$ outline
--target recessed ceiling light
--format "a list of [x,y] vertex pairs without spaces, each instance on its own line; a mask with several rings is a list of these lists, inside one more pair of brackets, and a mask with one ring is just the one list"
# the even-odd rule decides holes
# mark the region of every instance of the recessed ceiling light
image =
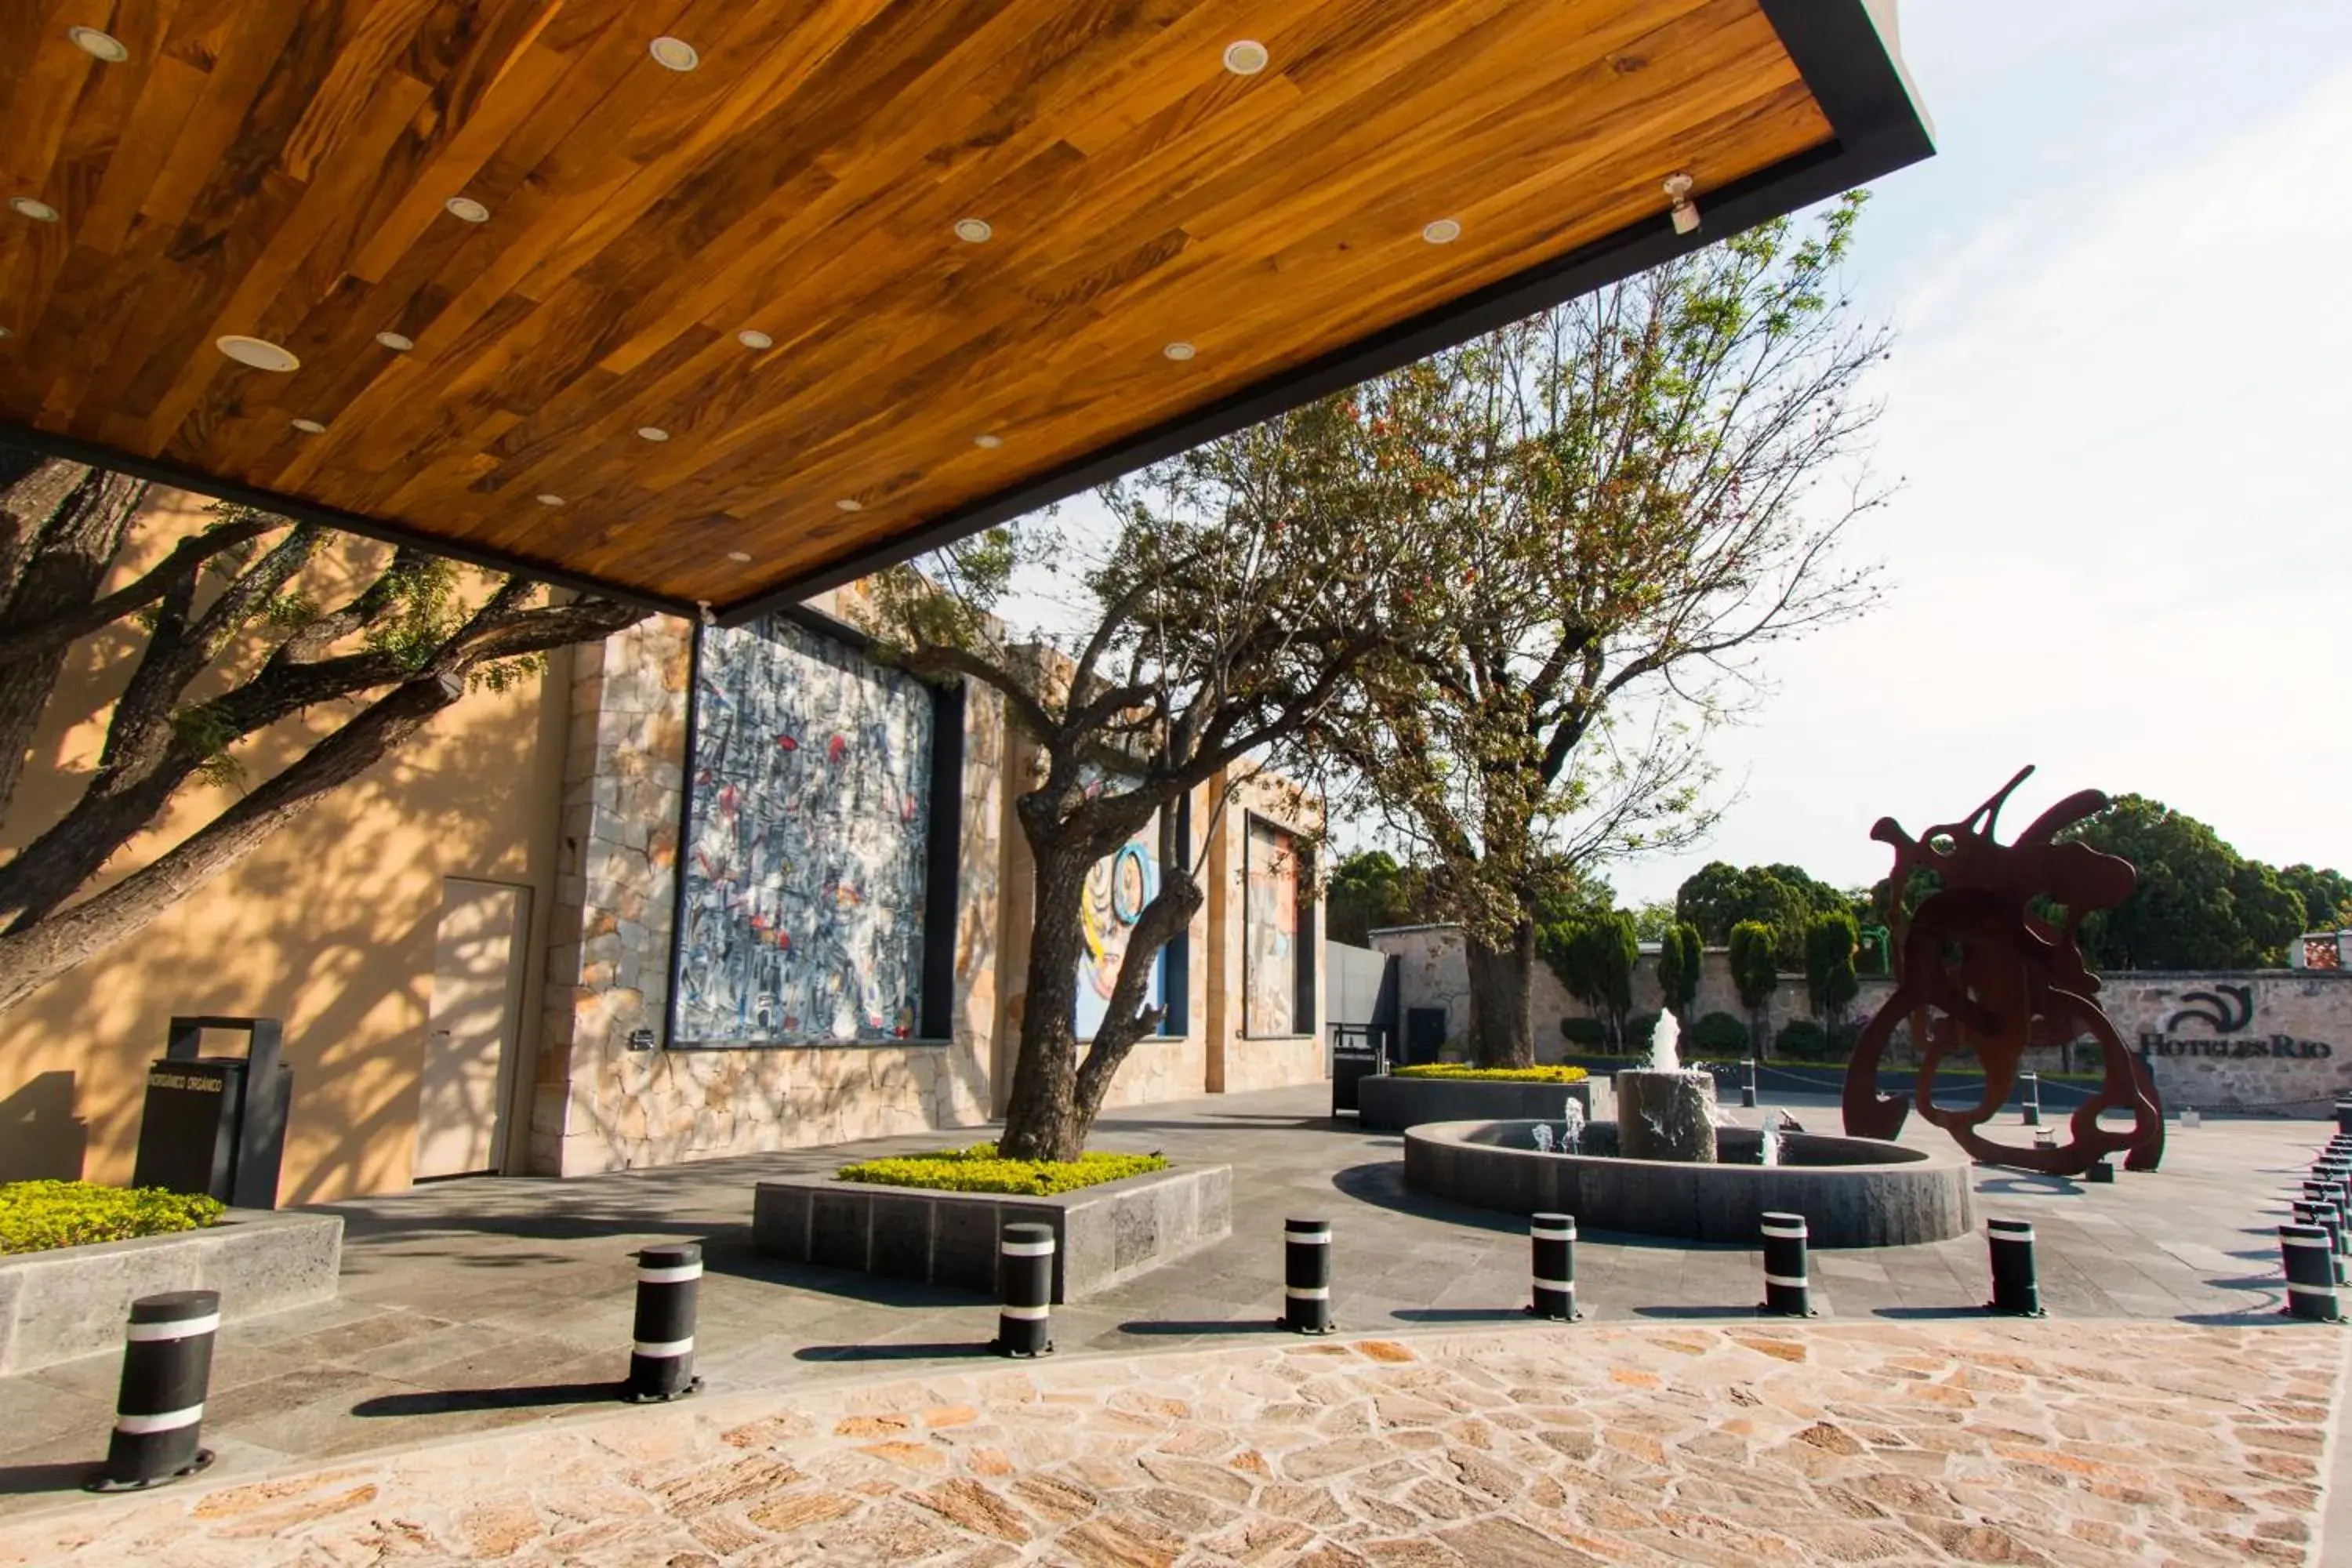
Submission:
[[549,492],[543,492],[537,495],[535,499],[539,504],[548,507],[557,507],[565,504],[565,498],[560,495]]
[[129,58],[129,49],[118,38],[99,29],[79,26],[68,28],[68,37],[74,45],[96,58],[110,63],[120,63]]
[[1234,75],[1249,76],[1261,72],[1270,61],[1268,52],[1263,44],[1255,40],[1244,39],[1230,43],[1223,51],[1223,61],[1225,68]]
[[230,335],[216,339],[216,346],[226,356],[254,368],[280,373],[291,372],[299,368],[300,361],[295,355],[280,345],[248,336]]
[[987,242],[992,236],[992,226],[985,220],[975,217],[967,217],[955,222],[953,231],[960,239],[975,244]]
[[327,426],[320,421],[305,417],[295,417],[290,422],[293,428],[305,434],[317,435],[325,433]]
[[636,433],[641,438],[652,442],[664,442],[670,438],[667,431],[661,427],[649,426],[638,427]]
[[1003,437],[992,432],[975,436],[974,444],[978,447],[989,449],[995,449],[1003,445]]
[[1166,344],[1162,351],[1165,357],[1171,361],[1181,362],[1192,360],[1196,352],[1193,344],[1188,342],[1177,341]]
[[414,349],[414,341],[400,333],[387,331],[375,333],[375,341],[388,350],[404,353]]
[[9,197],[9,206],[20,216],[44,223],[54,223],[59,220],[58,209],[46,203],[28,196]]
[[685,72],[694,70],[700,62],[700,57],[693,46],[675,37],[664,36],[655,38],[649,47],[650,55],[658,63],[673,71]]
[[863,503],[856,499],[845,498],[835,501],[835,508],[844,512],[856,512],[863,510]]
[[1424,240],[1433,245],[1443,245],[1451,243],[1458,238],[1462,231],[1460,222],[1451,218],[1440,218],[1425,225],[1421,234]]
[[737,340],[743,348],[754,351],[763,351],[772,347],[774,340],[764,331],[748,329],[737,333]]
[[749,563],[752,558],[750,553],[740,551],[731,551],[727,553],[727,560],[738,563]]
[[445,204],[446,210],[451,215],[466,222],[478,224],[486,222],[490,216],[489,211],[484,205],[469,197],[460,195],[449,198]]

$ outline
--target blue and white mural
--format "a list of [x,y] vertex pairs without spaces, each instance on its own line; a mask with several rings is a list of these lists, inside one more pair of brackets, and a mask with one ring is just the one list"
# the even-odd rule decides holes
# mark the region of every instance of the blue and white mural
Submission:
[[702,627],[670,1036],[674,1044],[813,1044],[909,1038],[919,1018],[934,705],[929,688],[780,616],[740,628]]

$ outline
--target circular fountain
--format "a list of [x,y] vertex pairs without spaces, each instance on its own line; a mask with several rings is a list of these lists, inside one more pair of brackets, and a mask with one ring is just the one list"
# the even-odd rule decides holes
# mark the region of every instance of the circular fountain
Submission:
[[1970,1166],[1958,1150],[1931,1152],[1884,1141],[1728,1125],[1719,1117],[1712,1074],[1681,1067],[1672,1016],[1662,1016],[1649,1068],[1615,1074],[1618,1117],[1615,1121],[1463,1121],[1423,1124],[1405,1131],[1405,1184],[1416,1191],[1506,1213],[1570,1213],[1587,1231],[1615,1231],[1703,1241],[1753,1242],[1765,1211],[1802,1213],[1817,1247],[1900,1246],[1948,1239],[1973,1230]]

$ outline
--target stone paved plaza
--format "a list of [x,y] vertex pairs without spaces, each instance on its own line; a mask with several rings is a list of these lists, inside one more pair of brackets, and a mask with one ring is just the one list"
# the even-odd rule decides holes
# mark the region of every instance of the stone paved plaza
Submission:
[[[1581,1561],[2126,1562],[2312,1561],[2342,1348],[2352,1337],[2278,1321],[2280,1192],[2326,1135],[2318,1122],[2221,1121],[2174,1133],[2164,1173],[2097,1186],[1979,1170],[1979,1212],[2037,1221],[2048,1321],[1987,1320],[1983,1242],[1815,1255],[1817,1323],[1759,1321],[1757,1252],[1588,1237],[1578,1251],[1587,1323],[1556,1331],[1526,1321],[1528,1246],[1520,1221],[1412,1198],[1397,1183],[1398,1141],[1330,1123],[1318,1089],[1225,1097],[1106,1118],[1097,1143],[1236,1165],[1234,1237],[1202,1255],[1055,1313],[1056,1360],[1010,1374],[977,1351],[994,1331],[993,1307],[971,1296],[763,1261],[748,1248],[751,1183],[939,1136],[566,1182],[465,1181],[338,1207],[350,1226],[340,1301],[224,1329],[205,1429],[221,1462],[203,1482],[145,1500],[91,1501],[71,1489],[103,1447],[116,1363],[107,1356],[0,1382],[0,1560],[131,1561],[175,1538],[174,1563],[453,1561],[506,1543],[514,1560],[602,1562],[977,1561]],[[712,1394],[668,1411],[625,1410],[610,1400],[626,1358],[634,1247],[682,1235],[708,1239],[698,1358]],[[1302,1345],[1276,1332],[1283,1217],[1331,1216],[1341,1327],[1394,1350]],[[1808,1124],[1834,1128],[1832,1107],[1796,1104]]]

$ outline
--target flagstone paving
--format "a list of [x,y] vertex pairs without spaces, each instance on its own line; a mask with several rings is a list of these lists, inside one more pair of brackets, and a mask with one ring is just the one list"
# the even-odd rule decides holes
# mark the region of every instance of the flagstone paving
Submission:
[[0,1528],[0,1561],[253,1567],[301,1563],[845,1564],[1304,1564],[1409,1568],[1901,1563],[2119,1565],[2310,1563],[2347,1337],[2333,1331],[2004,1321],[1979,1322],[1549,1327],[978,1366],[813,1393],[738,1394],[476,1438],[262,1480],[168,1492]]

